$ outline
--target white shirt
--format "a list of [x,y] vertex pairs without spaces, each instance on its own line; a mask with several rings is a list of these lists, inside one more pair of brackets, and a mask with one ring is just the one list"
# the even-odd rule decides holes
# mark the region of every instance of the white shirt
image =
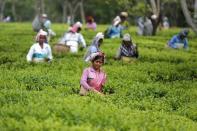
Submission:
[[45,43],[43,44],[43,48],[40,48],[42,47],[38,44],[40,43],[36,43],[32,45],[26,57],[27,61],[33,61],[33,60],[37,62],[42,62],[46,59],[48,59],[52,60],[52,53],[50,45]]
[[[86,43],[83,37],[80,33],[75,33],[70,32],[66,33],[60,41],[59,43],[62,44],[67,44],[68,41],[74,41],[78,43],[81,43],[84,48],[86,47]],[[68,46],[72,46],[72,45],[70,45]],[[73,47],[74,46],[76,45],[73,45]]]

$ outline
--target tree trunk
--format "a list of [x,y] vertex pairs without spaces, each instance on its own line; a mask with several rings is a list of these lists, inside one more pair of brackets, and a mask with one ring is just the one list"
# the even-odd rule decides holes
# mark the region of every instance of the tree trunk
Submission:
[[155,0],[150,0],[150,3],[153,14],[157,15],[157,9]]
[[6,2],[5,0],[0,0],[0,21],[3,21],[4,15],[4,10]]
[[75,23],[74,22],[74,16],[75,18],[74,14],[74,10],[71,3],[68,4],[69,10],[69,14],[71,18],[71,24]]
[[83,22],[85,22],[85,15],[83,7],[83,0],[81,0],[79,3],[78,0],[74,0],[71,2],[66,3],[68,4],[69,15],[71,16],[71,23],[74,23],[75,19],[76,12],[79,10],[81,14],[82,23]]
[[68,0],[64,0],[63,7],[63,12],[62,21],[63,23],[66,22],[67,18],[67,10],[68,4]]
[[40,15],[44,13],[44,8],[45,4],[44,6],[44,0],[36,0],[35,8],[36,14],[40,16]]
[[83,2],[85,1],[81,0],[80,7],[80,11],[81,15],[82,23],[85,24],[85,16]]
[[152,11],[153,15],[156,15],[157,17],[155,19],[150,17],[151,19],[152,25],[153,23],[153,30],[152,35],[156,35],[157,30],[159,23],[160,25],[161,19],[161,13],[160,9],[161,11],[160,4],[161,6],[160,0],[150,0],[150,4]]
[[196,26],[197,24],[197,0],[195,0],[194,9],[194,22]]
[[12,0],[12,10],[13,20],[16,21],[17,21],[16,7],[17,0]]
[[153,26],[153,30],[152,35],[155,36],[157,32],[157,29],[159,25],[162,20],[162,15],[160,13],[158,17],[156,20],[153,20],[151,19]]
[[193,21],[188,9],[187,6],[186,0],[181,0],[181,5],[183,13],[189,26],[191,26],[192,30],[197,34],[197,26]]
[[41,0],[41,13],[45,13],[45,4],[44,0]]

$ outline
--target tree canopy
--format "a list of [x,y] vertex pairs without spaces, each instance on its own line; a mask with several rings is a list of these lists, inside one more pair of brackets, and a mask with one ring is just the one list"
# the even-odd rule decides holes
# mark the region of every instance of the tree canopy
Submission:
[[[110,23],[112,19],[122,11],[126,11],[129,12],[129,20],[131,24],[134,24],[137,17],[145,15],[150,12],[152,11],[150,4],[152,0],[98,0],[83,0],[83,7],[85,16],[87,16],[92,15],[97,23]],[[13,22],[14,21],[32,21],[37,12],[36,11],[37,8],[39,8],[37,3],[35,2],[41,1],[45,4],[39,5],[43,7],[43,12],[48,14],[48,15],[53,22],[65,22],[66,20],[65,13],[69,16],[69,12],[65,12],[64,8],[66,4],[67,6],[69,1],[71,3],[74,1],[64,0],[25,0],[19,1],[21,0],[0,0],[1,3],[4,2],[4,4],[1,4],[1,10],[0,15],[3,17],[7,16],[11,16]],[[159,0],[162,12],[162,15],[166,15],[169,19],[171,25],[176,26],[185,26],[186,24],[181,8],[181,6],[177,0]],[[82,21],[81,19],[80,12],[77,10],[75,13],[75,21],[79,20]],[[75,3],[72,5],[74,9]],[[176,13],[170,13],[172,12],[178,12]]]

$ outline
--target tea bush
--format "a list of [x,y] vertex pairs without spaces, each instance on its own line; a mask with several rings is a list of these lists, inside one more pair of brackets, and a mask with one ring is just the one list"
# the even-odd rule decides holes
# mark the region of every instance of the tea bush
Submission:
[[[147,37],[137,36],[135,33],[136,28],[132,26],[129,30],[132,36],[133,41],[139,46],[139,51],[140,55],[139,60],[134,63],[125,63],[121,61],[114,61],[113,57],[122,40],[116,39],[105,39],[101,48],[105,52],[107,60],[103,68],[106,72],[108,77],[104,90],[105,96],[103,97],[91,93],[84,97],[78,95],[79,89],[79,82],[83,69],[90,65],[83,62],[83,56],[86,51],[84,50],[75,55],[70,54],[64,55],[53,54],[54,60],[50,63],[46,63],[34,64],[26,62],[26,56],[29,49],[33,42],[34,37],[36,33],[32,31],[31,23],[0,23],[0,113],[0,124],[1,130],[90,130],[118,130],[122,131],[131,130],[186,130],[191,131],[197,129],[197,80],[197,37],[192,33],[189,34],[189,51],[165,48],[165,45],[172,35],[176,34],[181,29],[175,28],[159,31],[157,36]],[[54,24],[52,28],[56,31],[57,35],[50,43],[51,46],[55,45],[58,40],[67,28],[67,26],[60,24]],[[96,32],[83,30],[82,32],[89,46]],[[99,25],[97,31],[104,31],[107,25]]]

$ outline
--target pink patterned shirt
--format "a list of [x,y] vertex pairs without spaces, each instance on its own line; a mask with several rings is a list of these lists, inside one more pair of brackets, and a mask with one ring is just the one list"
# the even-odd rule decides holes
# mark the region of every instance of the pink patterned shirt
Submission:
[[100,92],[102,91],[102,88],[105,83],[106,79],[106,75],[103,71],[99,71],[99,72],[94,70],[92,67],[91,67],[84,69],[81,79],[80,84],[82,86],[87,90],[90,90],[88,89],[93,88]]

